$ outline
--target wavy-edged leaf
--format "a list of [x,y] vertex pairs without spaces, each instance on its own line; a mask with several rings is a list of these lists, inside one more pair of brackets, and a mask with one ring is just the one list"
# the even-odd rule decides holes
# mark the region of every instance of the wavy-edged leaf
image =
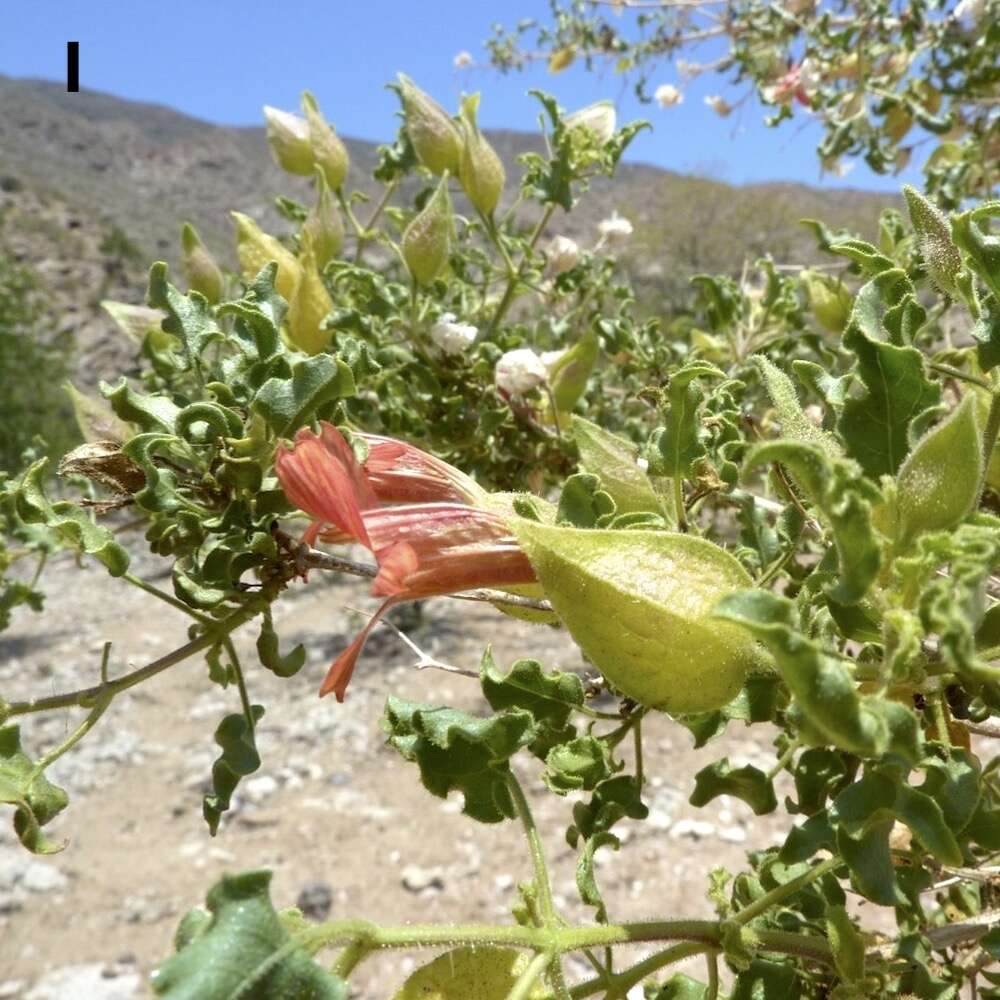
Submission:
[[19,725],[12,724],[0,727],[0,803],[14,806],[13,821],[14,832],[23,846],[35,854],[48,854],[60,851],[66,846],[52,843],[41,829],[68,805],[68,797],[65,791],[49,781],[43,772],[38,772],[36,764],[22,751]]
[[101,391],[118,417],[139,427],[141,431],[174,434],[180,408],[169,398],[161,395],[140,393],[132,389],[123,377],[115,387],[104,382],[100,384]]
[[597,850],[603,847],[609,847],[617,852],[620,846],[619,838],[611,833],[604,831],[595,834],[586,840],[577,862],[576,871],[576,883],[582,901],[587,905],[595,908],[595,920],[599,923],[607,923],[608,919],[607,909],[599,886],[597,882],[594,859]]
[[728,758],[722,758],[695,774],[695,787],[689,798],[690,804],[700,808],[720,795],[729,795],[744,801],[756,815],[764,815],[778,808],[772,780],[761,770],[751,765],[733,767]]
[[746,471],[767,463],[778,462],[787,467],[796,482],[807,494],[831,529],[839,563],[838,580],[829,595],[842,604],[854,604],[863,597],[876,577],[880,564],[880,549],[871,521],[871,507],[881,499],[881,493],[875,485],[860,475],[856,466],[848,460],[833,457],[816,444],[792,441],[774,441],[757,445],[747,455],[745,466]]
[[347,985],[314,962],[306,948],[296,946],[273,907],[269,894],[271,872],[259,870],[224,876],[207,895],[208,915],[183,922],[184,933],[178,935],[178,951],[155,970],[150,980],[155,993],[170,1000],[322,1000],[347,1000]]
[[350,367],[343,360],[324,354],[297,361],[293,366],[291,379],[275,377],[268,379],[259,389],[253,401],[253,408],[262,415],[277,435],[288,435],[308,421],[320,408],[334,400],[353,395],[356,388]]
[[307,655],[304,645],[299,643],[288,653],[283,656],[280,652],[279,640],[273,624],[273,619],[270,606],[263,612],[261,630],[256,643],[257,652],[263,666],[270,670],[278,677],[287,678],[295,675],[305,663]]
[[782,438],[814,445],[832,456],[839,456],[843,451],[832,435],[823,431],[810,421],[803,411],[794,385],[790,378],[765,356],[757,355],[752,359],[756,365],[776,411],[781,428]]
[[461,791],[465,799],[463,812],[480,822],[495,823],[517,815],[508,787],[509,758],[536,738],[537,727],[530,711],[515,709],[485,718],[473,716],[457,709],[429,706],[391,696],[387,701],[382,723],[390,744],[406,759],[418,764],[423,785],[434,795],[443,798],[453,789]]
[[673,373],[666,390],[667,405],[664,412],[665,426],[652,438],[650,454],[652,474],[676,479],[691,477],[693,464],[707,453],[700,434],[700,408],[705,395],[696,381],[701,378],[724,378],[724,372],[705,362],[690,362]]
[[224,717],[217,727],[214,737],[222,752],[213,765],[212,772],[213,794],[206,795],[203,800],[203,814],[212,835],[216,833],[222,816],[230,807],[232,796],[241,779],[260,768],[261,760],[255,744],[255,726],[264,713],[263,706],[253,704],[251,708],[252,724],[244,714],[231,714]]
[[200,370],[202,353],[209,344],[223,340],[224,334],[214,317],[211,305],[199,292],[184,294],[167,281],[167,266],[163,261],[152,264],[150,272],[147,299],[151,307],[164,310],[167,315],[163,322],[163,329],[179,338],[183,346],[186,362],[185,369]]
[[112,576],[120,576],[128,570],[129,554],[115,539],[111,531],[97,524],[89,513],[67,501],[50,502],[45,495],[41,480],[42,472],[48,460],[43,458],[32,464],[25,472],[18,483],[15,500],[18,515],[28,524],[42,524],[53,531],[65,544],[83,553],[92,555],[105,565]]
[[554,746],[546,756],[546,767],[543,777],[546,785],[560,796],[576,790],[593,790],[600,781],[609,776],[610,770],[604,743],[590,735],[584,735]]
[[574,708],[584,705],[584,691],[582,679],[574,673],[555,671],[545,672],[537,661],[524,659],[517,660],[506,674],[502,673],[493,658],[491,648],[486,647],[480,665],[480,680],[486,700],[494,710],[515,708],[528,710],[538,723],[545,723],[560,729],[566,725]]

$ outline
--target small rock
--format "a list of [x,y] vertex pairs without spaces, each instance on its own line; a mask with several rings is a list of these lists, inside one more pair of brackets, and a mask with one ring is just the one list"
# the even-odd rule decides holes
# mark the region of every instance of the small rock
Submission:
[[24,1000],[136,1000],[140,997],[141,977],[137,972],[120,970],[115,966],[107,966],[102,963],[70,966],[55,970],[42,977],[29,992],[24,995]]
[[691,819],[680,819],[671,827],[670,836],[674,839],[680,839],[686,837],[697,841],[712,836],[717,831],[713,824],[703,821]]
[[22,875],[20,883],[27,891],[41,893],[64,889],[68,883],[67,877],[54,865],[43,862],[33,861],[27,866]]
[[648,826],[653,829],[665,830],[671,827],[672,823],[672,819],[670,815],[662,810],[653,808],[649,813],[647,819]]
[[27,988],[27,982],[24,980],[9,980],[0,984],[0,1000],[16,1000],[16,998],[23,996]]
[[275,793],[279,787],[278,783],[272,775],[262,775],[243,782],[240,788],[241,797],[252,804],[259,804]]
[[415,865],[409,865],[404,868],[401,880],[404,887],[412,892],[419,893],[429,890],[442,890],[444,886],[443,876],[440,868],[425,869]]
[[303,888],[298,896],[296,904],[300,911],[306,916],[319,921],[325,920],[331,909],[333,900],[332,891],[329,884],[320,881],[307,883]]
[[732,843],[744,843],[747,838],[746,830],[739,826],[730,826],[718,830],[718,836],[723,840]]
[[510,890],[514,884],[514,878],[509,874],[502,874],[495,876],[494,881],[495,888],[497,892],[505,892]]

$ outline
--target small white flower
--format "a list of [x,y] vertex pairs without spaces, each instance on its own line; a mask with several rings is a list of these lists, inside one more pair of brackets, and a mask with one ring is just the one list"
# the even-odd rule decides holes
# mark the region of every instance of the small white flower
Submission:
[[671,84],[663,84],[658,87],[654,93],[654,97],[661,108],[666,108],[679,105],[683,102],[683,95],[677,87]]
[[549,243],[546,252],[550,271],[554,274],[558,275],[573,268],[578,263],[580,256],[580,248],[575,241],[565,236],[557,235]]
[[579,128],[584,128],[590,131],[599,143],[603,144],[611,139],[615,131],[617,118],[614,104],[608,100],[603,100],[590,105],[567,116],[564,121],[568,130]]
[[473,56],[467,51],[463,50],[456,54],[453,61],[454,68],[460,70],[470,68],[473,64]]
[[441,315],[430,331],[430,338],[438,348],[447,355],[457,355],[462,353],[475,341],[478,331],[474,325],[456,322],[456,317],[449,312]]
[[598,228],[601,238],[600,242],[614,248],[625,244],[633,232],[633,227],[630,221],[622,217],[615,211],[610,218],[604,219],[599,223]]
[[704,103],[714,111],[719,117],[726,117],[732,112],[733,108],[725,99],[718,95],[709,95],[704,98]]
[[648,471],[649,467],[649,460],[641,456],[636,458],[636,466],[643,471]]
[[541,358],[529,347],[506,352],[498,361],[495,368],[495,382],[498,388],[510,395],[521,395],[545,383],[549,374]]
[[976,23],[980,21],[985,11],[986,5],[986,0],[960,0],[954,11],[954,16],[958,21],[968,16],[972,22]]

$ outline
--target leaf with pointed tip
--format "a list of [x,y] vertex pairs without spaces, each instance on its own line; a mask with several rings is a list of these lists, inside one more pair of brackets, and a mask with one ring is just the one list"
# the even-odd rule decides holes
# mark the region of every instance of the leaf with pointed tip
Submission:
[[51,783],[21,748],[19,726],[12,724],[0,728],[0,803],[14,806],[13,821],[14,831],[22,845],[33,853],[46,854],[61,851],[65,845],[56,845],[44,835],[41,829],[68,805],[68,796],[64,790]]
[[654,436],[650,467],[651,474],[665,476],[673,479],[690,477],[694,463],[707,452],[701,440],[700,409],[705,395],[696,381],[701,378],[720,378],[725,376],[720,369],[704,362],[692,362],[674,371],[667,388],[666,426]]
[[774,441],[755,446],[747,456],[744,468],[748,471],[763,464],[778,462],[787,467],[797,485],[805,491],[831,529],[839,563],[838,579],[829,596],[840,603],[852,605],[864,597],[877,575],[881,560],[879,544],[871,522],[872,506],[882,499],[877,487],[862,476],[853,462],[832,456],[816,444],[791,441]]
[[264,713],[264,706],[252,705],[251,712],[253,725],[248,724],[246,716],[240,713],[230,714],[223,718],[215,732],[215,741],[222,749],[222,753],[213,765],[212,772],[213,793],[203,798],[203,814],[212,835],[216,833],[222,816],[230,807],[232,796],[240,780],[260,768],[261,760],[255,744],[255,726]]
[[606,906],[596,878],[594,856],[597,850],[606,846],[616,851],[620,848],[620,841],[615,835],[605,831],[596,833],[586,840],[576,866],[576,884],[582,900],[586,905],[596,907],[595,920],[599,923],[607,923],[608,917]]
[[201,366],[201,354],[209,344],[223,340],[224,334],[213,316],[212,308],[204,296],[197,292],[185,295],[167,281],[167,265],[161,261],[151,266],[147,299],[151,307],[164,310],[167,314],[163,322],[163,329],[179,338],[184,347],[187,369],[198,370]]
[[292,1000],[347,1000],[347,985],[314,962],[307,948],[297,946],[273,907],[269,894],[271,872],[259,870],[224,876],[207,895],[207,914],[182,922],[183,933],[178,934],[178,950],[152,973],[151,982],[154,992],[170,1000]]
[[783,438],[814,445],[833,456],[842,454],[842,449],[833,437],[815,426],[803,412],[795,387],[790,378],[766,357],[762,355],[756,355],[753,359],[777,413]]

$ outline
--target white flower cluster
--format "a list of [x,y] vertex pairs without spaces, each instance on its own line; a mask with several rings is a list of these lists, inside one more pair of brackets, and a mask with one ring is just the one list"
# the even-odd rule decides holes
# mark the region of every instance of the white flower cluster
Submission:
[[495,368],[495,383],[500,390],[510,395],[521,395],[545,383],[548,377],[548,372],[541,358],[531,348],[522,348],[506,352],[498,361]]
[[674,85],[665,83],[659,86],[654,93],[654,98],[662,109],[679,105],[683,102],[683,95],[679,89]]
[[475,341],[478,331],[474,325],[457,322],[454,314],[446,313],[441,315],[430,331],[430,338],[440,350],[447,355],[457,355],[462,353]]
[[625,244],[633,233],[633,226],[629,220],[621,216],[615,211],[610,218],[602,220],[597,227],[601,238],[600,243],[612,248],[620,247]]
[[546,252],[549,269],[555,276],[571,269],[578,263],[580,256],[580,248],[574,240],[565,236],[557,235],[549,242]]

